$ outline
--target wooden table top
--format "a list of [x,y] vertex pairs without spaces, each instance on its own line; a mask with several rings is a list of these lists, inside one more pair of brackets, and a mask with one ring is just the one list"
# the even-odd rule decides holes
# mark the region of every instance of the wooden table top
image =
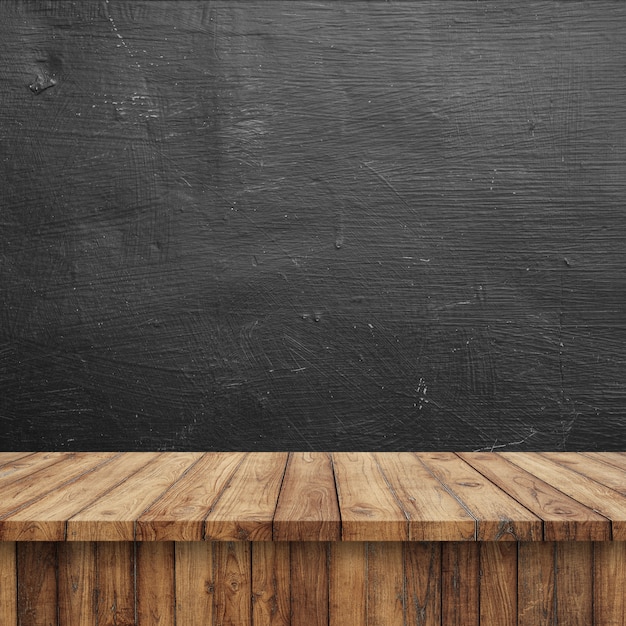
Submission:
[[626,540],[626,453],[449,453],[352,453],[220,452],[198,453],[159,452],[123,453],[0,453],[0,541],[238,541],[488,541],[497,540],[542,541],[564,540],[593,541]]

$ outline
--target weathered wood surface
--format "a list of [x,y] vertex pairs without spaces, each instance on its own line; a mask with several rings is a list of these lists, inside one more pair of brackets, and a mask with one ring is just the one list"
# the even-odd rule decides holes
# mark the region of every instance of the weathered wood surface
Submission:
[[150,0],[0,1],[0,258],[0,450],[615,450],[623,448],[626,345],[625,289],[626,191],[626,4],[622,2],[518,2],[206,0],[154,2]]
[[49,454],[37,453],[28,456],[28,474],[24,475],[23,461],[0,452],[0,541],[7,541],[293,541],[525,541],[623,541],[626,537],[626,468],[617,467],[614,455],[595,454],[592,460],[583,454],[562,453],[208,453],[121,453],[117,455],[58,453],[51,467]]
[[0,600],[0,623],[4,626],[172,626],[180,624],[192,626],[625,626],[626,542],[324,542],[316,541],[294,542],[161,542],[12,542],[0,543]]

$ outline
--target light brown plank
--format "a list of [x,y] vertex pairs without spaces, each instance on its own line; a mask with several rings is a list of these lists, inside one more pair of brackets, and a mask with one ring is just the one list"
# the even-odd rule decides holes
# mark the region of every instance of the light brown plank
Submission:
[[147,541],[159,540],[198,541],[204,539],[204,520],[230,480],[234,472],[245,457],[245,453],[228,453],[212,452],[206,454],[170,489],[138,518],[136,524],[136,536],[138,540]]
[[0,489],[4,489],[5,486],[27,475],[61,461],[69,455],[58,452],[56,453],[40,453],[16,455],[10,460],[8,455],[0,467]]
[[626,472],[626,452],[583,452],[582,455],[593,459],[619,468]]
[[375,458],[386,480],[409,519],[409,540],[414,541],[453,541],[474,540],[476,531],[476,521],[424,466],[413,453],[376,453]]
[[205,520],[205,538],[211,540],[241,540],[260,541],[272,539],[272,524],[288,454],[279,453],[255,453],[246,457],[238,468],[224,491]]
[[406,583],[405,596],[405,606],[406,624],[413,626],[441,626],[441,542],[406,542],[404,546],[405,572]]
[[100,466],[93,471],[84,473],[72,481],[43,496],[31,504],[0,520],[0,536],[3,540],[42,541],[64,541],[66,537],[66,523],[68,519],[145,465],[156,456],[156,453],[125,453]]
[[251,602],[251,544],[247,542],[215,542],[216,571],[215,586],[215,626],[237,626],[250,624],[252,615]]
[[567,624],[567,626],[587,626],[593,623],[593,543],[586,541],[578,541],[574,542],[559,542],[555,544],[556,556],[556,612],[557,624]]
[[333,453],[333,462],[337,486],[342,524],[342,539],[352,541],[403,541],[408,539],[408,518],[386,482],[373,453]]
[[213,551],[214,543],[201,541],[191,542],[175,542],[175,584],[176,606],[176,623],[186,625],[212,626],[213,622],[214,592],[215,587]]
[[495,485],[453,453],[440,452],[442,453],[417,453],[418,457],[433,474],[439,480],[463,503],[465,507],[477,520],[477,539],[481,541],[508,540],[526,541],[542,539],[542,523],[540,519]]
[[307,453],[290,453],[273,522],[273,537],[275,541],[335,541],[340,539],[340,517],[333,472],[330,455],[326,453],[305,452]]
[[544,521],[544,539],[548,541],[566,540],[589,541],[595,540],[600,541],[609,540],[611,535],[610,521],[577,501],[567,496],[547,483],[494,453],[458,453],[460,457],[479,471],[487,478]]
[[67,541],[133,541],[135,532],[135,520],[172,485],[201,457],[201,453],[164,453],[152,456],[147,464],[108,492],[103,494],[94,502],[69,519],[67,523]]
[[568,453],[564,452],[556,453],[544,452],[541,455],[586,477],[602,484],[614,490],[624,496],[626,495],[626,471],[598,460],[584,456],[578,453]]
[[17,580],[17,567],[16,544],[13,542],[0,542],[0,624],[8,626],[17,626],[17,595],[18,591]]
[[478,626],[479,622],[479,544],[474,542],[444,542],[442,546],[442,623],[446,626]]
[[329,585],[330,626],[344,626],[348,624],[352,626],[367,626],[367,544],[363,542],[331,542],[330,549]]
[[367,556],[367,626],[404,626],[404,567],[403,546],[402,542],[369,542]]
[[503,457],[538,477],[569,496],[610,519],[612,528],[612,539],[617,540],[626,540],[626,498],[615,491],[551,460],[539,453],[502,453]]
[[286,542],[264,541],[251,543],[252,557],[252,576],[253,624],[264,626],[291,626],[290,588],[290,544]]
[[12,482],[2,488],[2,497],[0,501],[0,519],[29,504],[80,476],[93,470],[99,466],[112,460],[117,455],[113,453],[76,453],[66,455],[58,462],[39,470],[35,468],[18,480]]
[[98,626],[135,626],[135,566],[134,545],[130,542],[102,542],[97,544],[97,583],[98,593],[97,600]]
[[51,542],[17,542],[18,601],[18,625],[23,626],[56,626],[58,614],[57,595],[57,559],[56,544]]
[[496,624],[500,626],[517,626],[517,544],[510,542],[483,542],[479,543],[480,551],[480,624]]
[[594,626],[626,626],[626,597],[624,580],[626,580],[626,541],[600,542],[594,544]]
[[82,626],[97,626],[97,610],[96,599],[97,587],[96,546],[93,542],[61,542],[57,544],[58,560],[58,590],[59,622],[61,626],[76,624]]
[[0,477],[5,465],[12,463],[20,459],[23,459],[34,454],[35,453],[29,452],[0,452]]
[[138,542],[136,546],[136,605],[137,617],[139,626],[173,626],[175,617],[174,542]]
[[290,543],[291,555],[290,585],[291,589],[291,626],[328,626],[329,588],[328,554],[329,544],[325,542],[294,542]]
[[554,626],[555,620],[555,544],[551,542],[521,542],[518,547],[518,626]]

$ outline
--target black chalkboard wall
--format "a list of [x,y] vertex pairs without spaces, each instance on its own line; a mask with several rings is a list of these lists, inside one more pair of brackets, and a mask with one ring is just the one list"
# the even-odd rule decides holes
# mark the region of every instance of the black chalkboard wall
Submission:
[[1,156],[0,269],[0,448],[6,450],[310,450],[423,450],[620,449],[626,436],[626,2],[532,2],[168,1],[108,0],[83,2],[3,0],[0,5],[0,134]]

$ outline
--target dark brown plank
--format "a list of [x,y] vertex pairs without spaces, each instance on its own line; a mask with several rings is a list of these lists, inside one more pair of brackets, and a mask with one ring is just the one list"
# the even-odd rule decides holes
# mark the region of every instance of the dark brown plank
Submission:
[[176,606],[176,624],[193,624],[212,626],[213,622],[215,591],[214,556],[214,546],[213,542],[195,541],[183,541],[175,543],[175,584]]
[[116,542],[110,541],[97,543],[97,582],[98,594],[97,598],[98,608],[98,626],[135,626],[135,557],[134,544],[130,542]]
[[17,603],[18,591],[16,542],[0,542],[0,623],[9,626],[17,626],[18,622],[18,614]]
[[291,570],[290,575],[291,597],[291,626],[328,626],[329,590],[329,558],[328,554],[329,546],[328,542],[291,542]]
[[610,521],[579,502],[567,496],[557,489],[494,453],[458,453],[460,457],[479,471],[487,478],[543,520],[543,538],[548,541],[566,540],[593,541],[609,540],[611,535]]
[[593,624],[593,578],[594,574],[593,543],[588,541],[580,541],[570,542],[565,541],[555,543],[556,563],[556,623],[571,626],[585,626]]
[[57,626],[58,622],[57,557],[57,545],[52,542],[17,542],[18,605],[18,626]]
[[479,546],[480,550],[480,594],[479,602],[480,610],[480,624],[496,624],[500,626],[517,626],[518,620],[517,601],[518,587],[517,589],[518,548],[516,543],[506,542],[481,542]]
[[404,544],[406,588],[405,595],[405,612],[407,624],[418,626],[441,626],[441,613],[442,599],[441,592],[442,568],[441,542],[409,542]]
[[442,606],[442,624],[449,626],[478,626],[480,617],[479,606],[480,597],[479,592],[479,544],[474,542],[443,542],[442,547],[442,564],[441,568],[442,576],[441,590]]
[[367,542],[330,542],[329,584],[329,597],[330,611],[329,626],[343,626],[347,624],[354,626],[367,626]]
[[221,541],[214,544],[216,569],[215,570],[215,615],[214,619],[217,626],[236,626],[250,624],[252,618],[251,595],[251,542],[233,542]]
[[367,626],[404,626],[404,571],[403,544],[399,542],[369,542],[367,548]]
[[518,626],[553,626],[556,618],[555,609],[555,583],[556,579],[555,564],[555,542],[523,542],[518,545]]
[[340,507],[342,528],[342,539],[354,541],[400,541],[408,539],[408,519],[388,485],[380,469],[373,453],[333,453],[333,461]]
[[252,610],[253,624],[267,626],[291,626],[290,581],[290,544],[286,542],[268,541],[251,543],[252,557],[252,597],[253,603]]
[[96,544],[91,542],[61,542],[57,544],[58,558],[58,598],[59,622],[61,626],[75,624],[82,626],[97,626],[98,622],[97,597],[98,592],[97,581],[97,567]]
[[205,539],[227,541],[252,540],[272,540],[272,524],[288,455],[287,453],[277,452],[275,453],[258,453],[247,456],[235,472],[230,481],[206,518],[205,523]]
[[411,541],[457,541],[474,539],[476,534],[476,521],[463,507],[424,466],[413,453],[376,453],[375,457],[386,481],[409,519],[409,537]]
[[340,539],[340,517],[331,459],[328,453],[290,453],[274,517],[273,530],[274,541],[335,541]]
[[175,573],[174,543],[165,541],[137,542],[136,547],[136,604],[137,618],[140,625],[145,624],[152,626],[171,626],[175,619]]
[[626,598],[624,582],[626,578],[626,541],[615,541],[611,542],[599,542],[594,544],[594,593],[593,608],[594,626],[626,626]]
[[477,471],[453,453],[420,453],[416,455],[441,483],[462,502],[465,507],[477,520],[477,540],[487,541],[498,540],[526,541],[531,540],[541,540],[543,531],[541,520]]

